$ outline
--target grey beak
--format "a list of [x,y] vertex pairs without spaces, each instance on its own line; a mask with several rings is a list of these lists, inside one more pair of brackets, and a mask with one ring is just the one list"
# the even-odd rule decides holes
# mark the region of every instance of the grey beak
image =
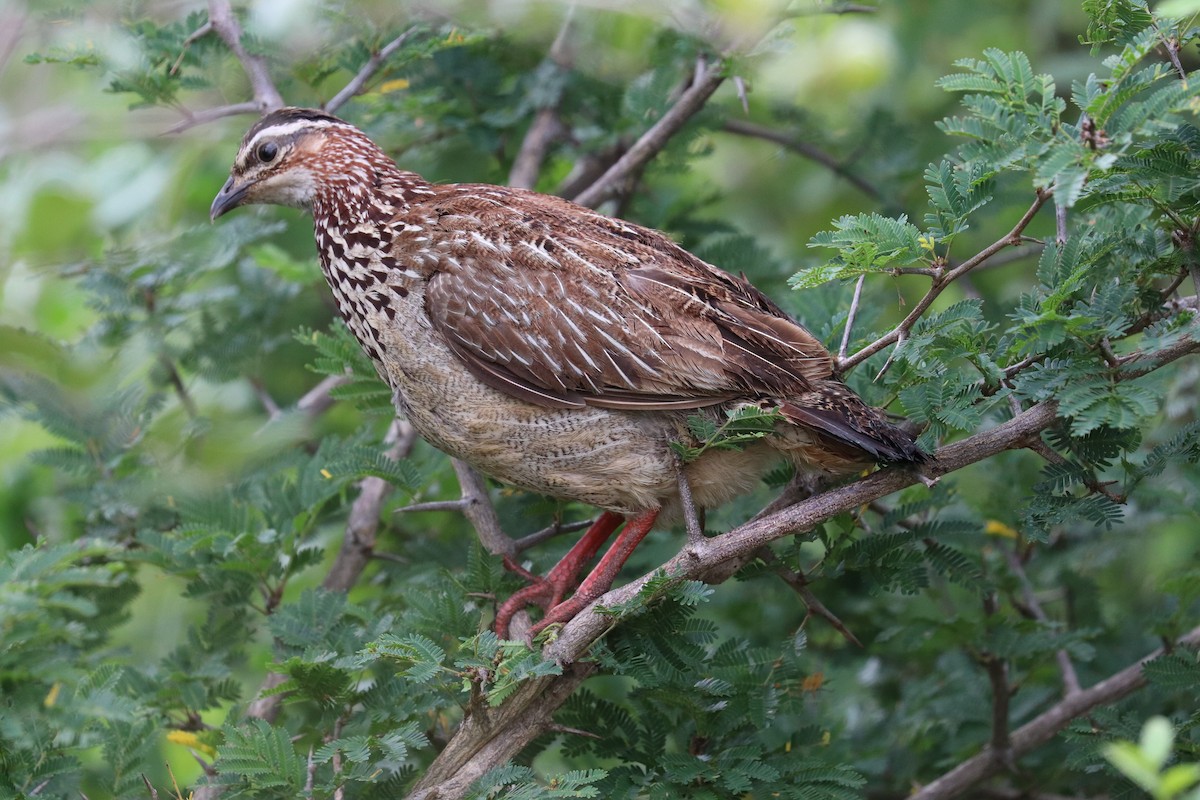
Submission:
[[215,197],[210,208],[210,221],[214,221],[228,211],[240,205],[245,196],[247,187],[234,188],[234,178],[230,177]]

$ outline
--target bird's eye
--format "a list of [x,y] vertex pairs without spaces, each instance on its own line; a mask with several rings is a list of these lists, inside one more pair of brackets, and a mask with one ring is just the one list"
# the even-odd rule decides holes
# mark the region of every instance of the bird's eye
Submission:
[[261,144],[257,149],[256,154],[260,162],[267,163],[273,160],[278,155],[278,147],[276,143],[268,141]]

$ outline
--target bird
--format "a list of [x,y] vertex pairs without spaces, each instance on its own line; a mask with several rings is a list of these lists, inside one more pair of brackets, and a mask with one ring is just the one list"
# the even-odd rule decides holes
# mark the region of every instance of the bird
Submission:
[[[432,445],[507,485],[596,507],[602,512],[571,550],[541,579],[506,558],[504,562],[531,582],[497,607],[493,628],[506,639],[515,613],[539,605],[545,613],[529,634],[569,620],[610,588],[625,560],[656,523],[686,514],[681,482],[696,509],[714,508],[752,489],[782,458],[807,471],[844,476],[878,464],[917,467],[928,458],[913,436],[855,394],[837,375],[833,358],[818,339],[748,281],[697,258],[661,232],[536,191],[484,184],[436,184],[400,167],[359,128],[322,110],[285,107],[263,116],[244,136],[227,179],[210,206],[211,221],[241,205],[272,204],[310,211],[320,264],[339,313],[390,389],[398,412]],[[694,415],[718,424],[746,408],[770,414],[770,430],[744,448],[709,448],[685,464],[672,443],[696,446]],[[615,542],[581,583],[577,576],[619,527]]]

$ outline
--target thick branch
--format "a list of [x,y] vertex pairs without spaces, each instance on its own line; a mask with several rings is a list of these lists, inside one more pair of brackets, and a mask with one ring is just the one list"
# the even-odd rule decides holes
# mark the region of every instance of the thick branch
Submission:
[[451,460],[460,484],[462,495],[462,512],[474,527],[481,543],[487,551],[493,555],[512,556],[516,553],[515,543],[508,535],[504,533],[487,491],[486,484],[481,475],[465,463],[456,459]]
[[552,715],[594,670],[595,664],[580,662],[566,667],[561,676],[530,681],[497,709],[476,708],[464,721],[458,732],[422,777],[406,800],[449,800],[463,796],[471,784],[493,767],[514,758],[526,746],[550,726]]
[[[734,559],[750,556],[773,540],[808,530],[827,519],[917,482],[919,476],[906,469],[887,469],[751,521],[723,535],[687,542],[683,550],[659,569],[682,579],[697,578]],[[448,800],[462,796],[453,777],[466,769],[477,775],[503,762],[493,759],[498,743],[508,736],[504,719],[528,719],[532,713],[547,726],[555,710],[570,693],[556,691],[559,679],[548,679],[520,691],[495,710],[472,712],[417,786],[412,798]],[[928,470],[939,475],[1006,450],[1019,447],[1054,421],[1057,412],[1052,402],[1031,409],[1002,425],[941,449],[935,466]],[[613,606],[632,599],[657,570],[630,583],[610,592],[577,615],[559,633],[558,638],[544,649],[545,657],[573,665],[613,624],[612,618],[595,612],[598,605]]]
[[228,0],[209,0],[209,20],[213,29],[240,62],[251,86],[257,111],[265,113],[284,106],[284,102],[270,76],[266,61],[262,56],[250,55],[242,44],[242,31]]
[[[680,552],[655,571],[608,593],[578,614],[558,632],[557,639],[546,647],[543,656],[569,666],[564,676],[530,682],[496,709],[472,709],[451,741],[418,784],[411,798],[449,800],[461,796],[469,782],[459,776],[480,775],[516,754],[522,746],[551,724],[553,714],[583,678],[576,663],[614,623],[613,617],[597,613],[597,606],[616,606],[632,599],[652,576],[661,570],[680,579],[704,579],[716,583],[730,576],[721,567],[739,559],[747,559],[773,540],[807,531],[836,515],[856,508],[922,480],[943,475],[1011,449],[1024,447],[1057,419],[1056,403],[1048,402],[1030,408],[1002,424],[941,448],[922,474],[903,468],[886,469],[756,518],[721,536],[688,540]],[[1200,351],[1200,341],[1188,336],[1186,344],[1143,356],[1148,367],[1159,366],[1188,353]],[[1012,752],[1017,755],[1031,747],[1027,725],[1011,735]],[[982,769],[993,769],[995,762],[990,754]],[[508,725],[515,725],[519,734],[513,741]],[[1088,693],[1082,692],[1065,699],[1064,704]]]
[[[1162,654],[1161,648],[1144,657],[1134,664],[1093,686],[1069,695],[1056,705],[1013,732],[1010,738],[1011,751],[1014,758],[1028,752],[1050,740],[1074,719],[1098,707],[1114,703],[1145,685],[1146,680],[1142,673],[1143,664]],[[1001,766],[989,746],[910,796],[910,800],[947,800],[961,796],[974,785],[995,773]],[[1176,646],[1193,647],[1200,645],[1200,626],[1193,629],[1176,642]]]
[[723,61],[717,61],[706,68],[699,78],[687,89],[673,106],[622,155],[620,159],[589,187],[573,199],[584,206],[596,207],[615,194],[623,182],[638,172],[665,147],[667,143],[703,106],[725,79],[725,65]]

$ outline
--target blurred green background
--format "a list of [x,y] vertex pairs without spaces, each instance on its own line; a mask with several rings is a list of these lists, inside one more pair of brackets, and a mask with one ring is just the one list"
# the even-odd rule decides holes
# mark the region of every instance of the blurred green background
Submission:
[[[0,10],[0,324],[0,369],[37,378],[22,402],[54,406],[70,424],[57,431],[14,406],[0,417],[0,551],[124,532],[148,524],[139,508],[173,509],[177,499],[222,490],[252,469],[297,452],[311,453],[325,436],[380,438],[388,420],[341,403],[316,420],[290,410],[321,378],[306,368],[315,354],[298,330],[328,330],[336,318],[314,256],[309,220],[294,211],[256,208],[209,226],[207,211],[253,115],[234,116],[172,132],[191,113],[249,99],[242,67],[207,36],[189,45],[195,64],[170,50],[206,5],[192,2],[8,2]],[[966,0],[882,1],[871,11],[807,7],[733,64],[747,79],[746,110],[731,84],[721,89],[706,114],[772,128],[834,160],[857,184],[789,147],[708,122],[657,161],[636,194],[609,210],[661,229],[729,271],[742,271],[836,348],[852,286],[834,283],[802,296],[787,290],[787,277],[825,258],[808,241],[840,215],[874,210],[921,220],[927,201],[920,175],[952,145],[934,126],[959,103],[934,81],[986,48],[1023,51],[1064,89],[1098,67],[1079,37],[1089,23],[1077,0],[980,3]],[[251,0],[243,21],[254,48],[271,53],[272,72],[289,105],[320,105],[350,80],[368,43],[386,41],[417,18],[438,29],[443,45],[391,65],[339,113],[363,125],[403,166],[440,182],[503,182],[541,92],[560,92],[565,113],[585,122],[545,163],[537,188],[554,192],[569,176],[577,155],[638,134],[679,80],[679,70],[659,69],[698,40],[714,46],[761,35],[775,2],[537,2],[327,3],[314,0]],[[812,672],[828,682],[820,714],[852,744],[903,706],[927,715],[928,727],[905,733],[905,741],[932,748],[944,767],[973,748],[988,720],[983,701],[942,750],[934,745],[940,704],[973,704],[987,687],[937,628],[970,593],[950,588],[940,597],[887,594],[850,578],[830,601],[872,649],[852,652],[826,627],[808,633],[829,651],[813,658]],[[1083,616],[1107,621],[1112,649],[1096,668],[1083,667],[1087,683],[1147,651],[1139,616],[1156,603],[1158,583],[1200,551],[1193,473],[1169,473],[1155,496],[1132,508],[1137,524],[1079,535],[1069,560],[1052,560],[1041,577],[1056,604],[1069,595]],[[113,661],[151,665],[181,646],[191,626],[204,627],[206,601],[185,596],[186,579],[149,564],[138,572],[138,591],[104,648]],[[454,514],[397,517],[389,511],[408,502],[456,496],[455,482],[441,455],[419,443],[411,459],[426,479],[418,491],[397,494],[385,514],[384,544],[409,566],[423,562],[460,570],[473,546],[471,533]],[[723,584],[706,614],[759,645],[796,634],[805,614],[783,583],[747,580]],[[969,468],[955,479],[962,505],[1010,530],[1019,523],[1013,499],[1034,484],[1042,463],[1028,452]],[[971,295],[986,297],[985,315],[999,320],[1033,279],[1034,258],[1010,268],[985,272],[946,293],[938,308]],[[323,549],[286,586],[286,602],[319,583],[343,532],[348,489],[306,531],[306,543]],[[857,340],[894,324],[924,289],[910,280],[868,280]],[[1184,361],[1163,380],[1164,418],[1172,425],[1194,418],[1197,364]],[[501,518],[514,535],[545,525],[561,506],[499,490]],[[1029,201],[1028,185],[1003,187],[989,227],[966,234],[962,256],[1002,234]],[[94,430],[96,479],[33,454]],[[918,771],[886,747],[866,753],[858,769],[896,786]],[[262,627],[233,679],[252,694],[271,660],[271,634]],[[914,620],[929,622],[924,659],[899,678],[880,665],[915,646],[896,632]],[[572,16],[570,77],[535,78],[567,15]],[[659,531],[632,564],[647,570],[676,552],[679,537]],[[184,784],[199,774],[187,751],[158,737],[153,744]],[[725,528],[748,517],[771,496],[764,490],[710,518],[710,527]],[[857,370],[852,380],[874,403],[895,399],[869,382],[879,359]],[[375,597],[403,578],[384,567],[355,592]],[[178,65],[186,78],[151,106],[143,102]],[[752,237],[761,259],[722,244],[737,233]],[[956,676],[952,688],[919,680],[932,670]],[[135,444],[150,480],[120,456]],[[545,566],[565,543],[555,541],[536,557]],[[205,712],[205,723],[219,724],[229,704]],[[138,391],[159,398],[129,413]],[[1042,218],[1031,232],[1051,235],[1053,221]],[[1054,773],[1053,754],[1037,765]]]

